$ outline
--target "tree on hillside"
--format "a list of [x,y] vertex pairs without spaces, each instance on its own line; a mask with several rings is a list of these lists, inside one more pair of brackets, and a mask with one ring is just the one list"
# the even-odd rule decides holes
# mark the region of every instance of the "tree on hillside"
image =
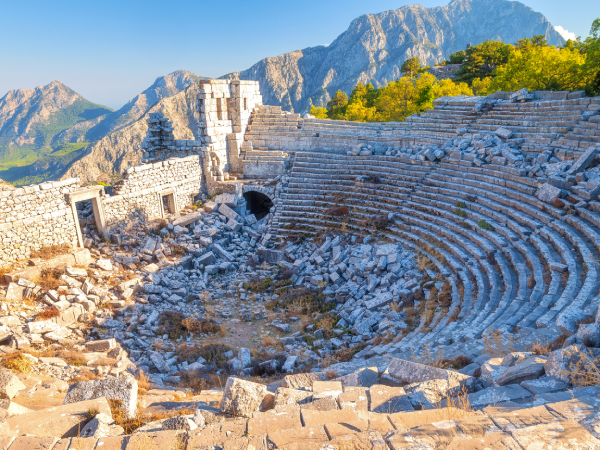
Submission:
[[318,119],[328,119],[327,110],[327,108],[323,107],[318,107],[314,105],[311,105],[310,112],[311,115]]
[[498,41],[494,41],[486,40],[485,42],[471,47],[466,50],[466,54],[463,65],[457,74],[456,80],[466,82],[470,84],[475,78],[482,79],[493,75],[494,70],[508,62],[509,57],[514,50],[514,46]]
[[585,57],[578,50],[560,49],[549,47],[528,46],[523,49],[515,49],[507,63],[496,70],[495,77],[491,82],[488,91],[493,92],[498,90],[507,91],[514,91],[524,88],[531,90],[549,90],[554,91],[567,90],[571,91],[584,89],[587,84],[588,78],[585,68]]
[[348,95],[339,89],[332,98],[327,104],[328,115],[330,119],[342,119],[345,112],[346,107],[348,103]]
[[427,72],[411,77],[403,77],[382,88],[376,103],[379,119],[383,121],[404,121],[406,117],[432,108],[434,99],[444,96],[473,95],[472,90],[464,83],[456,83],[449,79],[439,80],[433,75]]
[[419,73],[421,66],[420,61],[418,57],[413,57],[404,61],[401,67],[401,73],[404,75],[413,76]]
[[515,46],[518,49],[522,50],[526,50],[532,47],[548,47],[548,43],[544,35],[536,35],[531,38],[526,38],[518,40]]
[[583,42],[583,50],[586,56],[586,62],[585,69],[589,79],[589,83],[586,90],[589,95],[600,95],[600,17],[593,22],[590,32],[590,36]]
[[446,62],[449,64],[462,64],[464,61],[466,57],[466,52],[462,50],[451,54],[450,59]]

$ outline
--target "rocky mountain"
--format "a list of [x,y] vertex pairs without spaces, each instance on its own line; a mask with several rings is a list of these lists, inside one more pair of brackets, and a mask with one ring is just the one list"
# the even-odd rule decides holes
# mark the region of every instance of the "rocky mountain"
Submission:
[[72,163],[64,173],[63,178],[68,178],[78,176],[84,184],[99,181],[110,181],[115,174],[120,174],[125,168],[141,164],[142,154],[141,145],[147,130],[147,119],[150,112],[163,112],[165,116],[169,117],[174,127],[174,135],[176,139],[195,139],[194,133],[196,129],[197,115],[195,107],[198,85],[194,83],[182,91],[172,96],[161,99],[137,120],[108,134],[100,140],[90,145],[84,156]]
[[74,127],[80,128],[82,134],[91,127],[87,123],[102,120],[112,109],[92,103],[59,81],[53,81],[52,83],[32,89],[21,89],[10,91],[0,99],[0,172],[6,181],[12,181],[22,171],[22,167],[32,164],[41,156],[51,154],[57,150],[61,151],[63,142],[59,136],[62,131]]
[[508,43],[514,43],[519,39],[543,34],[551,45],[562,45],[564,40],[544,16],[519,2],[504,0],[452,0],[448,5],[434,8],[412,5],[380,13],[360,16],[351,23],[348,29],[328,46],[313,47],[263,59],[249,69],[224,76],[229,79],[255,80],[260,82],[265,104],[280,105],[286,109],[304,113],[312,104],[323,106],[338,89],[349,93],[358,82],[370,82],[377,86],[384,85],[400,76],[400,67],[407,58],[418,56],[422,65],[433,65],[448,58],[451,53],[466,48],[467,44],[475,45],[489,39],[501,40]]
[[133,124],[162,99],[172,97],[202,78],[186,70],[179,70],[166,76],[157,78],[153,85],[135,97],[117,111],[89,102],[74,91],[58,81],[53,82],[46,86],[33,89],[22,89],[11,91],[0,100],[0,175],[6,180],[19,185],[39,182],[61,176],[67,166],[92,150],[93,145],[107,136]]

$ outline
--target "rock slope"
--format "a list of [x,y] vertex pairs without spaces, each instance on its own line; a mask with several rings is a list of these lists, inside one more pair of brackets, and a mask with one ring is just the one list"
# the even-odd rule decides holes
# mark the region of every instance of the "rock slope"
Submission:
[[198,92],[198,86],[194,84],[173,96],[162,99],[143,114],[140,119],[112,132],[90,146],[85,156],[73,162],[63,175],[62,179],[78,176],[84,184],[96,181],[108,180],[115,174],[120,174],[124,169],[141,164],[143,153],[141,145],[147,130],[147,125],[146,121],[150,113],[161,112],[167,117],[169,117],[174,128],[173,132],[176,139],[195,139],[194,135],[197,119],[195,109],[196,96]]
[[446,6],[427,8],[417,5],[411,5],[377,14],[369,14],[358,17],[331,45],[306,48],[274,57],[265,58],[247,70],[228,74],[224,78],[260,81],[264,104],[281,105],[285,109],[303,112],[309,109],[311,104],[322,105],[339,89],[349,93],[358,82],[369,83],[379,86],[399,77],[401,64],[408,58],[418,56],[422,64],[432,65],[449,57],[451,53],[465,48],[467,44],[477,44],[488,39],[495,39],[513,43],[522,38],[537,35],[545,35],[551,45],[561,45],[564,41],[544,16],[521,3],[504,0],[454,0]]

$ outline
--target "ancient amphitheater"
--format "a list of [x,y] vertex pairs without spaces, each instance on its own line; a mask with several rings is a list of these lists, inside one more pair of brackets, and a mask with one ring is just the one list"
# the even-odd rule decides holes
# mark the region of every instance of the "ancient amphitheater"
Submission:
[[[446,97],[435,100],[433,109],[400,123],[360,123],[313,119],[263,105],[257,82],[210,80],[200,82],[196,140],[175,140],[168,116],[150,114],[143,166],[128,168],[115,187],[80,186],[77,178],[0,192],[0,253],[8,286],[2,290],[2,356],[35,359],[35,376],[1,369],[0,390],[6,419],[0,424],[0,443],[8,449],[209,449],[325,448],[406,449],[600,449],[599,291],[600,203],[600,98],[587,98],[583,92],[498,92],[486,97]],[[209,332],[168,335],[166,318],[177,316],[208,320],[219,326],[231,322],[226,355],[185,359],[192,349],[219,340]],[[115,364],[96,368],[94,381],[81,381],[81,369],[29,351],[31,346],[64,346],[81,351],[88,367],[111,354]],[[192,374],[215,373],[228,379],[224,388],[183,393]],[[169,414],[141,421],[131,431],[116,417],[115,398],[131,417],[161,405]],[[31,255],[66,243],[77,249],[51,265]],[[48,290],[36,276],[62,263],[61,287]],[[299,289],[323,310],[294,301],[282,306],[290,287]],[[35,408],[32,396],[56,396],[58,403]],[[260,325],[268,338],[249,348]],[[40,319],[45,304],[57,310],[56,317]],[[328,329],[322,317],[334,317]],[[39,304],[25,302],[37,296]]]

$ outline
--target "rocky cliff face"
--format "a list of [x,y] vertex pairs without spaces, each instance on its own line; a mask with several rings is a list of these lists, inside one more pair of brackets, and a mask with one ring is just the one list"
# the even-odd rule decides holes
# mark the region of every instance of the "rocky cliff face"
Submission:
[[120,109],[110,114],[102,121],[87,132],[85,137],[89,141],[95,141],[105,136],[114,131],[125,127],[136,121],[161,99],[175,95],[196,82],[204,78],[185,70],[178,70],[166,76],[157,78],[154,84],[140,94],[135,97]]
[[96,181],[107,181],[116,175],[121,174],[126,168],[140,164],[143,154],[141,144],[146,134],[147,128],[146,120],[151,112],[161,112],[170,119],[174,129],[174,135],[176,139],[195,139],[194,133],[196,129],[197,117],[195,110],[196,97],[198,92],[198,84],[193,84],[177,94],[160,100],[143,114],[138,120],[111,133],[91,145],[85,155],[71,164],[64,174],[62,179],[78,176],[84,184]]
[[432,65],[449,57],[451,53],[466,48],[467,43],[474,45],[489,39],[501,40],[508,43],[514,43],[519,39],[536,35],[545,35],[550,44],[559,45],[565,42],[543,15],[518,2],[503,0],[452,0],[449,5],[435,8],[425,8],[419,5],[411,5],[377,14],[364,15],[354,20],[346,31],[339,36],[331,45],[304,49],[264,59],[245,71],[229,74],[223,78],[254,80],[259,81],[265,104],[280,105],[286,109],[301,112],[307,111],[311,104],[324,105],[338,89],[349,93],[358,82],[371,82],[377,87],[399,77],[401,64],[408,58],[418,56],[423,65]]
[[[117,111],[89,102],[74,91],[58,81],[53,82],[46,86],[33,89],[23,89],[12,91],[0,100],[0,175],[9,181],[19,185],[40,182],[58,177],[69,164],[91,151],[89,144],[93,146],[107,136],[124,129],[138,120],[162,99],[176,95],[202,78],[186,70],[180,70],[166,76],[157,78],[154,84],[130,101]],[[121,141],[120,137],[113,137],[106,142]]]
[[8,92],[0,101],[0,160],[4,163],[8,161],[25,157],[32,152],[36,153],[44,149],[51,151],[51,146],[56,135],[63,130],[90,120],[97,120],[112,111],[110,109],[90,102],[57,80],[45,86],[41,86],[34,89],[21,89]]

